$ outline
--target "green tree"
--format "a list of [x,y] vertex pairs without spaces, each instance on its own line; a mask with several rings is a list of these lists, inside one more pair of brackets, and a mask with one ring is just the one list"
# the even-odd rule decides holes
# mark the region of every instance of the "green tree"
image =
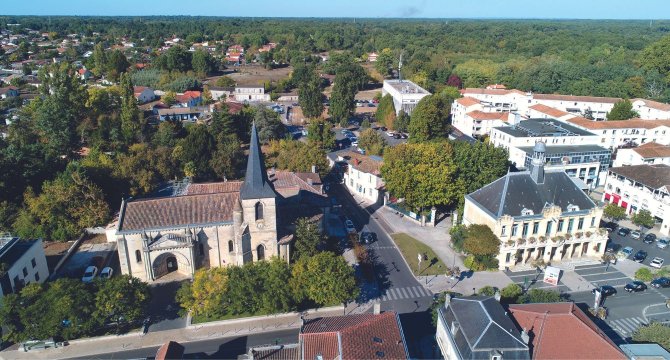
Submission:
[[360,133],[359,140],[359,147],[366,150],[367,155],[382,155],[386,146],[386,142],[383,136],[378,132],[372,129],[365,129]]
[[642,326],[635,331],[632,337],[634,341],[639,342],[645,342],[654,343],[658,344],[663,347],[666,351],[670,351],[670,326],[664,325],[661,323],[654,322],[650,324]]
[[215,267],[207,269],[200,269],[195,272],[192,282],[185,282],[178,291],[176,296],[176,300],[185,312],[191,312],[192,316],[216,317],[224,315],[227,310],[225,306],[227,292],[229,281],[229,271],[227,268]]
[[465,238],[463,246],[464,250],[468,253],[477,256],[493,256],[499,254],[500,241],[487,225],[471,224],[473,225],[468,226],[465,234]]
[[130,195],[135,196],[152,192],[161,182],[175,177],[180,175],[178,159],[181,157],[180,153],[183,149],[178,145],[173,149],[166,147],[160,147],[154,148],[145,143],[131,145],[127,152],[118,156],[117,166],[115,169],[115,176],[128,180]]
[[639,113],[632,108],[632,104],[629,100],[625,99],[614,104],[613,108],[607,115],[607,120],[625,120],[638,117],[640,116]]
[[359,64],[347,63],[338,67],[336,71],[335,84],[331,95],[329,112],[335,122],[342,124],[347,122],[352,115],[355,109],[354,101],[356,92],[361,89],[367,82],[368,77],[364,70]]
[[665,78],[666,83],[670,83],[670,36],[666,36],[649,45],[640,53],[638,58],[641,66],[648,71],[656,71]]
[[325,155],[325,151],[316,144],[312,142],[306,142],[285,139],[278,141],[272,141],[269,145],[269,150],[266,159],[267,168],[273,167],[284,170],[296,172],[312,172],[312,166],[316,166],[317,171],[322,177],[327,175],[329,170],[328,161]]
[[454,100],[440,94],[433,94],[425,97],[421,99],[412,113],[408,128],[411,142],[419,143],[434,140],[446,139],[450,130],[449,116],[451,103]]
[[305,79],[296,84],[298,87],[299,101],[303,114],[310,119],[321,117],[324,108],[323,103],[323,96],[321,86],[321,80],[315,70],[311,68]]
[[297,260],[303,257],[308,257],[316,255],[318,252],[318,248],[322,241],[322,238],[320,230],[317,224],[312,221],[308,218],[299,218],[296,222],[294,253],[293,254],[293,259]]
[[550,290],[536,289],[531,289],[525,294],[521,295],[518,299],[518,303],[552,303],[559,302],[563,301],[561,297],[559,292]]
[[255,124],[257,128],[259,140],[263,143],[266,143],[271,140],[283,139],[285,132],[285,128],[280,119],[278,114],[274,111],[265,107],[257,108],[254,118]]
[[93,72],[97,77],[102,76],[105,72],[107,68],[107,54],[104,48],[102,43],[98,43],[94,46],[93,55],[92,54],[94,66]]
[[136,322],[140,320],[144,317],[147,306],[150,300],[150,293],[149,286],[137,278],[127,275],[121,275],[97,282],[98,289],[95,298],[95,305],[96,309],[94,315],[98,320],[98,322],[112,322],[117,321],[121,318],[130,323]]
[[483,296],[494,296],[496,292],[496,290],[494,287],[490,286],[487,285],[479,289],[478,294],[478,295]]
[[14,231],[23,238],[42,238],[63,241],[72,240],[87,227],[102,225],[108,218],[108,207],[104,200],[102,191],[85,177],[82,170],[72,163],[65,172],[61,173],[52,181],[44,182],[41,193],[35,196],[30,190],[25,195],[25,203],[14,223]]
[[384,163],[381,170],[388,191],[395,197],[404,198],[408,205],[416,209],[428,209],[433,206],[454,204],[458,199],[458,195],[463,193],[465,184],[457,178],[457,168],[453,157],[454,153],[451,144],[444,142],[439,143],[403,144],[387,149],[384,155]]
[[220,87],[235,87],[236,85],[236,81],[231,78],[227,76],[220,76],[216,81],[216,85]]
[[626,212],[625,208],[621,207],[614,203],[609,203],[604,207],[603,212],[603,216],[611,220],[616,221],[624,219],[626,216]]
[[316,118],[311,120],[309,124],[308,129],[307,139],[319,147],[323,149],[328,151],[334,148],[335,144],[335,135],[331,129],[332,125],[327,121],[320,118]]
[[375,64],[375,68],[381,75],[385,77],[389,75],[393,66],[394,68],[395,59],[390,48],[385,48],[378,54],[377,60]]
[[199,49],[192,53],[191,67],[196,74],[200,77],[203,78],[216,70],[216,61],[209,52]]
[[119,50],[114,50],[107,55],[107,60],[105,69],[105,73],[108,78],[113,81],[117,81],[122,73],[126,72],[130,64],[127,59],[125,55]]
[[383,96],[380,101],[376,110],[375,117],[376,121],[380,124],[390,129],[394,129],[396,127],[395,123],[396,119],[396,111],[394,105],[392,95],[388,94]]
[[143,140],[143,132],[145,124],[145,120],[143,115],[138,106],[137,100],[134,96],[134,91],[130,75],[123,73],[125,74],[121,74],[121,85],[120,83],[122,97],[121,106],[121,130],[124,138],[128,144]]
[[353,268],[340,256],[329,252],[321,252],[314,256],[310,257],[303,257],[294,264],[292,271],[291,285],[295,296],[300,301],[307,299],[312,301],[322,306],[338,304],[350,301],[357,297],[359,290],[357,286]]
[[176,93],[173,91],[168,91],[161,97],[161,101],[167,106],[170,106],[176,103]]
[[644,209],[639,211],[635,214],[633,214],[632,219],[631,219],[634,224],[639,226],[640,227],[644,227],[651,228],[655,224],[655,220],[653,216],[651,215],[650,211]]
[[508,168],[508,156],[507,152],[504,148],[496,147],[487,143],[478,142],[471,144],[467,142],[458,141],[453,143],[455,163],[458,168],[458,178],[464,181],[466,185],[465,194],[473,192],[487,184],[492,182],[505,174]]
[[213,154],[209,164],[216,177],[220,179],[235,179],[239,178],[240,172],[245,163],[244,152],[242,149],[241,144],[236,135],[232,134],[227,136],[217,142],[216,150]]
[[188,134],[184,139],[179,142],[182,149],[181,160],[184,164],[192,162],[195,167],[195,177],[199,179],[210,179],[212,176],[212,171],[209,163],[215,150],[216,143],[215,140],[208,130],[206,125],[197,124],[189,128]]
[[263,279],[262,284],[263,291],[261,295],[260,304],[260,311],[264,313],[284,313],[294,309],[294,299],[289,285],[291,277],[291,268],[287,262],[274,256],[270,261],[256,262],[256,270],[259,274],[259,278]]
[[408,132],[410,120],[410,116],[406,114],[404,110],[401,109],[394,123],[394,129],[397,131],[405,133]]
[[635,279],[646,282],[653,280],[654,276],[652,272],[649,268],[643,267],[637,270],[634,275]]
[[516,303],[518,298],[522,295],[523,289],[519,285],[515,283],[511,283],[503,288],[501,291],[501,301],[508,303]]

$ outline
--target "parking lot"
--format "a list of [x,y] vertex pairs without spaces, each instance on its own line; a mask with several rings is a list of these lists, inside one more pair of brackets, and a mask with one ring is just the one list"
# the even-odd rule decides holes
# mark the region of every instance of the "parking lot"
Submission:
[[550,290],[557,291],[561,293],[568,292],[571,290],[559,279],[558,286],[543,282],[544,276],[544,270],[539,271],[535,270],[529,270],[527,271],[523,271],[510,273],[506,274],[517,284],[523,288],[533,289],[537,289]]
[[575,272],[587,281],[596,287],[604,285],[608,285],[617,287],[619,286],[623,286],[627,283],[633,281],[623,273],[616,269],[615,267],[608,264],[600,264],[598,265],[588,265],[575,267]]
[[[608,244],[613,245],[616,252],[617,252],[625,247],[630,247],[634,250],[631,255],[627,258],[632,259],[635,254],[638,250],[642,250],[646,251],[648,255],[642,263],[648,265],[654,257],[659,257],[665,260],[664,266],[670,265],[670,247],[666,247],[665,249],[661,249],[656,246],[657,242],[649,244],[645,244],[643,240],[645,233],[642,234],[639,239],[633,239],[630,234],[626,236],[622,236],[618,234],[618,229],[609,234],[609,240]],[[656,239],[662,238],[660,237]]]

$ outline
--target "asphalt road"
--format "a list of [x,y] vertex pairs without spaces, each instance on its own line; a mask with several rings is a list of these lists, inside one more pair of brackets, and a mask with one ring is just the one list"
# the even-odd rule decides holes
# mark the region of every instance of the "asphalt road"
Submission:
[[[264,345],[285,344],[297,343],[299,330],[297,329],[290,329],[280,331],[260,333],[255,335],[235,337],[220,338],[183,343],[179,343],[185,347],[185,354],[184,359],[236,359],[238,355],[246,353],[249,347]],[[89,356],[73,359],[128,359],[149,358],[153,359],[159,347],[154,346],[144,348],[112,353],[99,354],[94,357]]]

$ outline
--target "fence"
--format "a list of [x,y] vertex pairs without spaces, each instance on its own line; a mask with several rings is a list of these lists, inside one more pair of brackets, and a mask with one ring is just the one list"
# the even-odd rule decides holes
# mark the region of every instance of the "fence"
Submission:
[[[393,203],[387,202],[386,206],[387,206],[395,211],[399,212],[413,220],[420,222],[421,222],[421,215],[408,210],[404,209],[396,204],[397,203]],[[425,215],[425,219],[426,223],[431,223],[432,221],[432,214],[427,214],[429,215]]]

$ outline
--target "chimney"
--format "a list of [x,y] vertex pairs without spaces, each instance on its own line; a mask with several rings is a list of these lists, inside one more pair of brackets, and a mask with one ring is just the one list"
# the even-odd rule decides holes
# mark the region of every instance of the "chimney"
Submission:
[[376,314],[380,314],[381,312],[381,304],[379,302],[375,302],[373,306],[373,313]]
[[526,330],[525,327],[521,333],[521,339],[527,346],[529,343],[529,339],[530,341],[529,335]]
[[451,300],[451,294],[449,293],[447,293],[445,297],[445,308],[448,308]]
[[501,298],[501,294],[499,290],[495,290],[497,291],[495,292],[494,297],[496,301],[500,302]]
[[316,165],[312,165],[311,170],[312,173],[316,173],[317,172],[316,169]]
[[313,185],[313,181],[312,178],[307,178],[307,184],[311,186]]

